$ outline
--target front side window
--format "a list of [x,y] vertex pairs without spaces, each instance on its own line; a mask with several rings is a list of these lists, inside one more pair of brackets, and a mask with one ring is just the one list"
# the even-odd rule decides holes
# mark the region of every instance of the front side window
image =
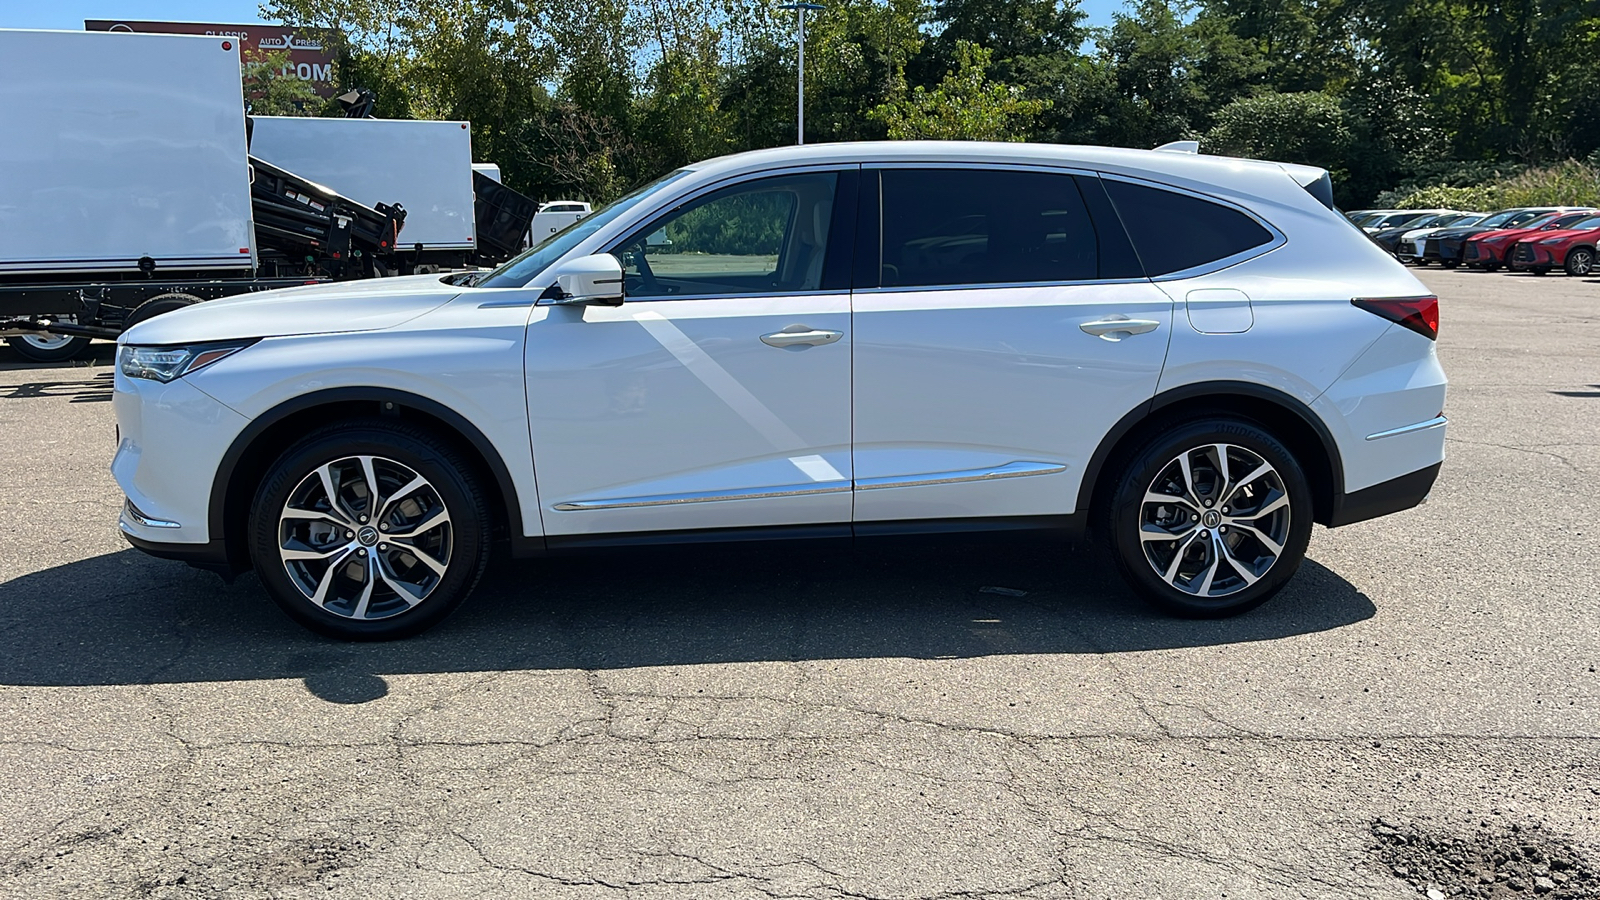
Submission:
[[1149,276],[1155,277],[1198,267],[1236,256],[1267,244],[1273,240],[1273,234],[1248,215],[1228,206],[1174,191],[1107,178],[1104,184]]
[[1067,174],[990,169],[884,169],[881,174],[882,207],[881,280],[882,287],[923,287],[1064,282],[1096,279],[1099,273],[1098,243],[1094,227],[1074,178]]
[[623,261],[627,296],[632,299],[806,292],[820,290],[838,179],[837,173],[806,173],[758,179],[725,188],[679,206],[624,240],[613,252]]

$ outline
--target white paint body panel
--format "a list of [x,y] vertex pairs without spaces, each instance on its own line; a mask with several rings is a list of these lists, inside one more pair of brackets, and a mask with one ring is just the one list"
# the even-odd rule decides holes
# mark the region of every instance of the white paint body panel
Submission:
[[451,121],[344,119],[254,116],[251,154],[366,205],[401,203],[408,213],[399,240],[404,249],[421,242],[424,249],[473,249],[475,232],[471,139],[468,123]]
[[[537,307],[527,328],[526,363],[532,450],[539,469],[546,532],[553,535],[789,524],[845,523],[850,520],[850,314],[848,294],[634,301],[619,307]],[[667,505],[559,510],[561,503],[599,503],[752,490],[785,494],[778,496]],[[759,338],[792,325],[842,332],[845,338],[827,345],[775,348]]]
[[[1167,348],[1173,303],[1149,282],[1076,285],[864,292],[855,294],[854,421],[856,474],[859,479],[901,479],[993,468],[1020,461],[1065,465],[1059,474],[865,490],[856,493],[857,521],[1061,514],[1073,510],[1087,463],[1103,435],[1122,415],[1153,396]],[[1156,330],[1113,341],[1083,333],[1078,325],[1114,315],[1161,322]]]
[[237,40],[215,37],[0,29],[0,206],[0,274],[136,271],[140,257],[153,257],[160,269],[251,269],[254,265],[252,220]]

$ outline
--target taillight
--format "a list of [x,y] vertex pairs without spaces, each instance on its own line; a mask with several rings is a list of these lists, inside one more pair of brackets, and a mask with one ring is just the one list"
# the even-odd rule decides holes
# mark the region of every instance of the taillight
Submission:
[[1414,331],[1432,340],[1436,340],[1439,328],[1438,298],[1434,296],[1395,298],[1356,298],[1351,301],[1353,305]]

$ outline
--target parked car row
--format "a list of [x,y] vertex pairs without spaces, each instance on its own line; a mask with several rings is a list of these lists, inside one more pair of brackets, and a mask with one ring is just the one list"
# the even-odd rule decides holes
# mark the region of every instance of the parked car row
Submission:
[[1501,210],[1491,213],[1432,210],[1365,210],[1347,214],[1351,221],[1403,262],[1424,267],[1436,262],[1448,269],[1462,265],[1494,272],[1502,268],[1542,275],[1558,269],[1570,275],[1587,276],[1595,271],[1600,232],[1600,209],[1585,207],[1526,207]]

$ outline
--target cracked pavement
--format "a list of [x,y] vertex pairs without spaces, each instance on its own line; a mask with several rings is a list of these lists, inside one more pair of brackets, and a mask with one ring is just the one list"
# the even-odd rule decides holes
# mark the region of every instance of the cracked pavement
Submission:
[[815,898],[1353,898],[1418,896],[1379,862],[1369,823],[1379,816],[1444,832],[1537,823],[1600,855],[1600,646],[1594,603],[1600,576],[1592,486],[1600,476],[1600,281],[1421,270],[1443,299],[1442,355],[1451,378],[1449,459],[1430,503],[1409,513],[1313,535],[1308,564],[1276,601],[1223,623],[1165,620],[1129,598],[1100,554],[1014,538],[863,545],[726,546],[586,555],[496,566],[475,598],[439,630],[401,644],[345,646],[304,633],[273,608],[250,575],[232,583],[127,549],[114,528],[120,497],[106,469],[113,443],[108,351],[84,366],[31,368],[0,347],[0,508],[12,527],[0,574],[0,897]]

